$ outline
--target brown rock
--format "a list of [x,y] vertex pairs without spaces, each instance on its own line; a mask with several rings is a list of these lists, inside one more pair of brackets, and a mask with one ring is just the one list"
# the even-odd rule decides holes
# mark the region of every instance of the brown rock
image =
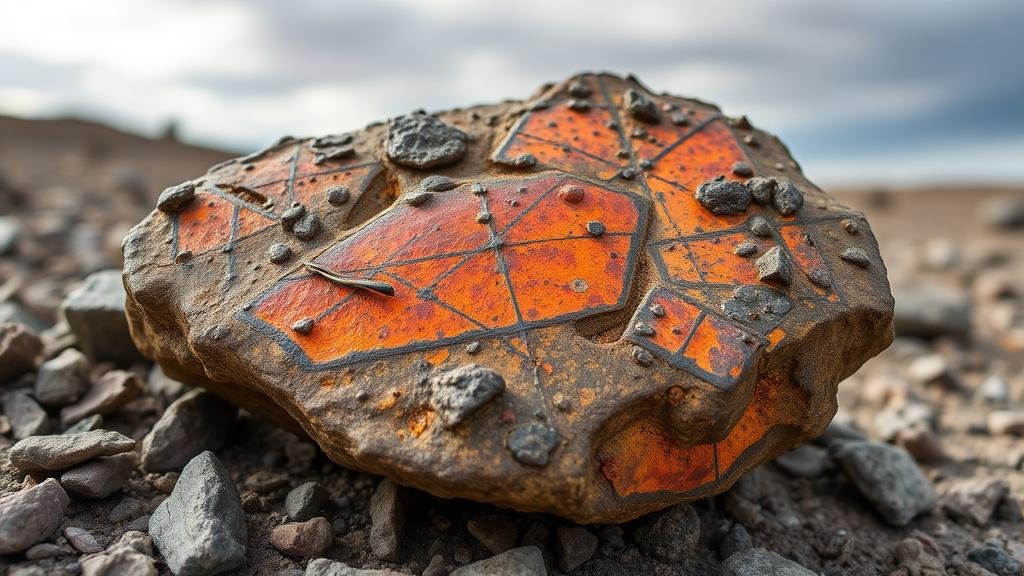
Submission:
[[21,375],[34,369],[36,360],[43,350],[43,343],[32,330],[21,324],[9,323],[3,323],[0,327],[0,383],[6,383]]
[[317,517],[307,521],[287,523],[276,527],[272,530],[270,537],[270,543],[281,552],[293,556],[310,557],[320,554],[332,544],[334,537],[334,531],[330,522],[325,517]]
[[140,395],[142,391],[142,385],[137,376],[130,372],[119,370],[113,370],[105,374],[96,382],[79,402],[61,410],[61,420],[65,427],[84,418],[95,414],[106,415],[116,411],[126,404]]
[[[531,101],[488,108],[486,114],[520,120],[496,123],[492,133],[472,118],[482,110],[471,108],[369,127],[342,146],[292,138],[254,155],[224,164],[193,182],[195,199],[174,213],[154,211],[124,240],[126,308],[136,345],[176,380],[207,387],[229,401],[295,431],[305,431],[332,460],[446,497],[458,497],[567,516],[584,523],[618,521],[719,492],[753,466],[821,433],[834,414],[836,384],[890,343],[893,305],[877,246],[867,222],[806,180],[777,139],[745,125],[728,123],[708,104],[651,92],[631,79],[587,74],[556,84]],[[711,210],[694,201],[691,191],[710,181],[744,183],[747,174],[775,165],[806,203],[786,200],[782,217],[777,206],[751,203],[745,186],[735,208]],[[469,364],[494,372],[504,386],[440,386],[452,371]],[[689,110],[687,123],[651,122],[643,101],[661,109]],[[285,210],[317,217],[319,234],[298,236],[297,220],[284,221]],[[691,162],[685,137],[709,143],[716,162]],[[422,184],[438,157],[453,187]],[[590,88],[590,105],[568,107],[570,85]],[[292,258],[273,263],[267,251],[278,242],[292,248]],[[256,185],[295,176],[284,196]],[[760,258],[743,258],[733,253],[739,242],[755,242]],[[841,255],[855,249],[871,262],[866,268],[849,264]],[[604,129],[576,134],[563,115]],[[749,221],[762,217],[770,234],[753,236]],[[347,188],[348,201],[331,203],[328,189]],[[542,141],[574,146],[587,154],[566,154]],[[748,289],[750,298],[736,300],[724,284]],[[748,147],[735,143],[752,134],[762,145]],[[464,141],[454,132],[473,126],[472,138]],[[689,288],[697,278],[708,278],[707,287]],[[224,215],[209,225],[210,212]]]
[[956,481],[942,497],[942,507],[953,517],[967,521],[979,526],[985,526],[988,522],[998,505],[1009,493],[1009,485],[1006,480],[999,478],[974,478]]

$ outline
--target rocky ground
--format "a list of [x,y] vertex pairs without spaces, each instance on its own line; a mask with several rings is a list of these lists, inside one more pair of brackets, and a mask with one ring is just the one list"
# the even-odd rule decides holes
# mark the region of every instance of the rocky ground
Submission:
[[749,474],[727,494],[665,511],[623,526],[579,526],[554,517],[521,514],[464,501],[444,501],[332,464],[312,445],[167,377],[136,356],[126,340],[118,296],[119,239],[152,207],[159,191],[228,157],[221,152],[184,146],[170,139],[147,140],[77,121],[31,122],[0,118],[0,433],[0,570],[13,574],[208,574],[222,569],[234,574],[572,574],[576,575],[793,574],[1008,575],[1024,573],[1024,525],[1021,518],[1024,475],[1024,189],[935,188],[893,191],[849,190],[838,194],[845,203],[866,212],[879,240],[897,297],[897,341],[839,388],[841,410],[828,434]]

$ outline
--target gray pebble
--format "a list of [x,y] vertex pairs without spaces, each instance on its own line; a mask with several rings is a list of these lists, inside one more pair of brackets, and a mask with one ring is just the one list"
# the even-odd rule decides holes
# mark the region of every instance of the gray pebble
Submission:
[[50,478],[37,485],[0,498],[0,554],[12,554],[21,552],[48,537],[62,524],[63,517],[70,500],[65,492],[55,479]]
[[157,209],[165,213],[172,214],[178,213],[186,207],[195,197],[195,187],[193,183],[189,182],[185,182],[168,188],[162,191],[157,202]]
[[187,393],[168,407],[142,442],[142,467],[150,472],[180,471],[185,464],[204,451],[219,449],[224,445],[234,424],[237,409],[217,396],[199,389],[195,389]]
[[845,249],[840,253],[840,257],[844,260],[862,268],[866,268],[870,265],[871,261],[870,257],[866,251],[858,247],[851,247]]
[[404,507],[404,494],[402,489],[388,480],[384,479],[378,485],[371,499],[369,512],[371,520],[370,537],[370,545],[372,553],[379,559],[393,562],[397,562],[401,556],[406,514]]
[[21,440],[11,448],[9,455],[11,463],[21,470],[30,473],[40,473],[66,470],[78,464],[100,456],[110,456],[130,451],[135,448],[136,441],[117,432],[101,430],[68,435],[32,436]]
[[468,148],[468,136],[461,131],[446,124],[438,118],[420,113],[413,113],[390,121],[387,142],[387,156],[392,162],[413,168],[426,169],[452,164],[461,160],[465,155]]
[[775,208],[781,215],[786,216],[793,215],[803,207],[804,201],[803,195],[791,182],[785,181],[778,184],[772,196],[772,201]]
[[77,498],[103,499],[109,496],[123,487],[138,464],[138,456],[134,451],[95,459],[72,468],[62,474],[60,480],[62,485],[68,493]]
[[523,464],[540,467],[548,465],[550,453],[560,444],[560,438],[554,429],[544,424],[537,422],[530,422],[515,427],[508,436],[507,445],[516,460]]
[[280,264],[288,261],[292,257],[293,253],[292,249],[284,243],[274,243],[267,249],[267,256],[269,261],[276,264]]
[[573,571],[591,558],[594,554],[598,545],[598,538],[584,527],[576,526],[572,527],[558,527],[555,534],[555,545],[558,556],[559,569],[567,573]]
[[772,201],[772,197],[778,185],[776,179],[772,177],[759,177],[750,178],[745,184],[751,194],[753,200],[756,204],[763,205],[767,205]]
[[967,553],[967,558],[997,576],[1019,576],[1024,570],[1024,565],[1012,556],[1000,545],[996,542],[987,542],[984,546],[973,549]]
[[50,429],[50,422],[47,414],[38,404],[27,389],[17,389],[5,393],[0,400],[3,405],[4,413],[8,420],[15,439],[22,439],[48,433]]
[[43,352],[43,343],[37,334],[25,325],[13,323],[3,323],[0,327],[0,384],[8,382],[34,369],[37,357]]
[[810,570],[773,552],[760,548],[753,548],[748,550],[740,551],[727,558],[723,564],[721,574],[725,576],[817,576],[817,573]]
[[103,549],[99,544],[94,536],[88,531],[84,529],[76,527],[66,527],[63,532],[69,543],[82,554],[92,554],[100,551]]
[[692,555],[696,549],[700,539],[701,529],[700,521],[693,507],[688,504],[680,504],[649,515],[639,523],[634,533],[634,539],[643,551],[658,559],[667,562],[678,562]]
[[450,576],[494,576],[499,575],[532,576],[547,576],[547,571],[543,555],[540,549],[534,546],[525,546],[519,548],[515,548],[487,559],[472,563],[461,567],[451,572]]
[[915,516],[933,510],[936,504],[936,497],[933,487],[918,467],[911,456],[903,449],[887,444],[869,441],[849,441],[832,445],[830,449],[831,456],[851,481],[887,522],[895,526],[906,526]]
[[505,388],[505,381],[499,372],[475,364],[467,364],[437,375],[430,378],[431,395],[430,404],[442,419],[446,428],[451,428],[461,423],[475,412],[501,394]]
[[291,490],[285,498],[285,511],[290,521],[304,522],[318,515],[328,498],[328,493],[319,483],[311,481],[303,484]]
[[731,180],[717,179],[702,183],[698,188],[695,197],[702,206],[716,215],[725,215],[740,214],[746,211],[751,201],[751,195],[748,189],[742,184]]
[[87,357],[76,349],[66,349],[55,358],[45,362],[40,366],[35,386],[35,397],[43,405],[54,407],[60,407],[75,403],[89,390],[89,363]]
[[130,334],[125,313],[125,292],[120,270],[105,270],[89,275],[82,286],[68,295],[60,306],[82,351],[93,361],[109,361],[121,365],[127,365],[144,360],[136,348]]

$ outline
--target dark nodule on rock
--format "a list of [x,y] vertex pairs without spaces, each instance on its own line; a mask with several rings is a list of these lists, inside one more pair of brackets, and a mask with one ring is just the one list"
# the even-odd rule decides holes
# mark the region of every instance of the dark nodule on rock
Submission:
[[936,495],[932,486],[911,457],[905,450],[888,444],[868,441],[849,441],[831,445],[830,454],[851,481],[887,522],[895,526],[905,526],[917,515],[931,511],[936,506]]
[[441,175],[431,175],[422,179],[419,184],[419,188],[426,191],[438,192],[452,190],[458,186],[457,182],[451,178]]
[[452,164],[462,159],[467,151],[468,136],[461,131],[446,124],[438,118],[420,113],[414,113],[391,120],[389,126],[387,144],[387,156],[394,163],[413,168],[426,169]]
[[150,520],[150,534],[172,572],[177,576],[195,576],[213,574],[237,568],[245,562],[247,534],[246,521],[237,490],[227,471],[212,452],[202,452],[185,466],[171,495],[158,506]]
[[293,232],[296,238],[305,241],[311,240],[317,236],[321,229],[320,218],[315,214],[311,213],[307,213],[294,223]]
[[0,554],[12,554],[21,552],[49,536],[61,525],[65,511],[70,501],[64,490],[55,479],[50,478],[39,484],[0,498]]
[[750,221],[750,230],[756,237],[767,238],[773,236],[773,230],[771,225],[766,218],[759,216],[754,216]]
[[293,253],[292,249],[284,243],[274,243],[267,249],[267,256],[270,262],[277,264],[283,263],[287,261],[292,257]]
[[792,280],[792,265],[787,257],[783,252],[780,246],[773,246],[760,257],[756,260],[755,264],[758,270],[759,279],[763,282],[769,282],[784,285],[789,285]]
[[9,455],[11,463],[25,472],[34,473],[53,472],[65,470],[90,459],[102,456],[110,456],[130,451],[135,448],[136,441],[117,432],[102,430],[68,435],[32,436],[21,440],[11,448]]
[[791,299],[783,293],[764,286],[752,286],[748,285],[737,288],[730,297],[722,303],[722,308],[726,315],[733,319],[746,324],[752,325],[766,332],[780,323],[785,314],[791,310],[793,305]]
[[694,508],[688,504],[680,504],[647,516],[637,526],[634,533],[634,539],[640,548],[655,558],[667,562],[677,562],[692,555],[699,541],[701,532],[700,520]]
[[336,186],[331,188],[327,192],[327,200],[329,204],[337,206],[347,203],[351,197],[351,192],[346,186]]
[[772,201],[772,197],[778,185],[777,179],[770,177],[759,177],[751,177],[745,184],[751,194],[753,202],[760,205],[767,205]]
[[330,522],[325,517],[316,517],[303,522],[290,522],[276,527],[271,531],[270,542],[275,548],[284,553],[291,556],[308,557],[320,554],[331,546],[334,539],[334,531]]
[[298,202],[294,202],[291,206],[284,210],[284,211],[281,215],[281,221],[282,227],[285,231],[292,232],[297,222],[306,215],[307,211],[304,205]]
[[532,422],[515,427],[510,433],[507,440],[507,445],[517,461],[527,465],[541,467],[548,465],[550,452],[556,448],[560,441],[558,434],[553,428],[538,422]]
[[804,201],[803,195],[791,182],[785,181],[778,184],[772,195],[772,201],[775,208],[781,215],[786,216],[793,215],[803,207]]
[[459,424],[479,409],[502,393],[505,388],[505,381],[499,372],[475,364],[468,364],[437,375],[430,378],[431,396],[430,403],[441,418],[446,428],[451,428]]
[[203,451],[219,449],[224,445],[234,424],[237,408],[213,394],[197,389],[188,392],[170,405],[143,440],[142,447],[142,467],[149,472],[179,471],[188,462]]
[[195,198],[195,187],[193,183],[189,182],[170,187],[162,191],[157,202],[157,209],[168,214],[175,214],[185,208]]
[[746,211],[751,201],[751,195],[749,191],[743,184],[729,180],[711,180],[701,184],[698,188],[695,196],[702,206],[716,215],[726,215],[739,214]]
[[654,124],[660,122],[660,114],[654,101],[634,89],[629,89],[624,92],[623,102],[627,112],[634,118],[643,122]]
[[406,497],[402,488],[385,479],[379,483],[370,501],[370,516],[371,520],[370,537],[370,544],[371,550],[376,557],[386,561],[397,562],[401,558],[403,536],[406,520],[405,501]]
[[750,177],[754,175],[754,170],[750,163],[742,161],[738,161],[733,164],[731,168],[732,173],[738,176],[743,177]]

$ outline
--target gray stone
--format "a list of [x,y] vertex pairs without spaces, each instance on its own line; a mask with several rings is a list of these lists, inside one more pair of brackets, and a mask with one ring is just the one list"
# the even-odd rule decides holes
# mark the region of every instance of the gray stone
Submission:
[[772,202],[777,212],[784,216],[789,216],[794,214],[802,208],[804,203],[804,196],[791,182],[785,181],[778,184],[772,196]]
[[102,430],[97,430],[78,434],[41,436],[28,437],[20,441],[11,448],[9,455],[11,463],[21,470],[30,473],[55,472],[69,469],[75,465],[100,456],[110,456],[134,450],[136,441],[117,432]]
[[425,169],[443,166],[456,163],[466,155],[468,135],[453,127],[449,126],[439,119],[422,113],[414,113],[391,120],[389,127],[387,145],[387,156],[391,161],[404,166],[421,169]]
[[51,478],[37,485],[0,498],[0,554],[11,554],[18,553],[47,538],[62,524],[63,517],[70,500],[57,481]]
[[193,200],[195,196],[195,187],[190,181],[164,189],[160,194],[157,203],[157,209],[168,214],[173,214],[179,212]]
[[753,548],[751,537],[745,527],[741,523],[737,523],[732,526],[719,543],[719,555],[723,560],[728,558],[738,552],[750,550]]
[[828,447],[833,444],[848,441],[852,441],[867,440],[867,435],[852,425],[837,421],[832,421],[822,435],[813,440],[814,443],[823,446]]
[[824,473],[827,462],[827,450],[814,445],[805,444],[779,456],[774,462],[778,467],[791,476],[802,478],[817,478]]
[[109,496],[122,488],[138,464],[138,456],[134,451],[96,459],[77,466],[63,473],[60,479],[62,485],[68,493],[77,498],[103,499]]
[[698,187],[695,197],[703,207],[716,215],[723,215],[740,214],[746,211],[751,201],[751,195],[749,191],[743,184],[729,180],[712,180],[703,183]]
[[103,549],[99,544],[94,536],[88,531],[84,529],[76,527],[66,527],[63,532],[68,541],[75,549],[84,554],[90,554],[98,552]]
[[983,546],[972,550],[967,553],[967,559],[981,566],[996,576],[1019,576],[1024,570],[1024,565],[1012,556],[1000,545],[996,542],[989,541]]
[[783,285],[789,285],[792,280],[792,265],[788,258],[782,250],[780,246],[773,246],[755,261],[755,266],[757,267],[759,279],[763,282],[768,282],[777,283]]
[[859,247],[850,247],[843,249],[840,253],[840,257],[844,260],[862,268],[868,267],[871,263],[870,255],[863,249]]
[[460,567],[451,572],[450,576],[547,576],[547,571],[541,550],[533,545],[516,548],[490,558]]
[[98,414],[107,415],[115,412],[129,402],[139,397],[142,393],[143,387],[137,376],[131,372],[120,370],[112,370],[99,378],[89,389],[79,402],[61,409],[61,421],[63,425],[67,426],[83,418]]
[[546,466],[549,460],[550,453],[558,446],[560,439],[557,433],[553,428],[539,422],[529,422],[529,423],[517,426],[512,430],[507,439],[507,444],[515,459],[521,463],[533,466],[541,467]]
[[379,483],[370,501],[370,516],[371,520],[370,539],[371,550],[375,556],[383,560],[394,562],[398,562],[402,551],[401,546],[406,518],[406,512],[404,508],[404,496],[403,491],[400,487],[385,479]]
[[912,284],[894,287],[895,307],[894,319],[896,332],[899,336],[916,336],[929,338],[946,335],[955,336],[967,336],[971,327],[971,307],[969,295],[964,291],[933,283],[923,281]]
[[458,185],[456,181],[446,176],[440,175],[431,175],[422,179],[419,184],[419,188],[423,190],[436,192],[445,191],[453,189]]
[[332,545],[334,538],[334,530],[330,522],[325,517],[316,517],[303,522],[291,522],[277,526],[271,531],[270,540],[271,545],[281,552],[291,556],[308,557],[320,554]]
[[60,306],[82,351],[93,361],[108,361],[125,365],[144,360],[131,339],[124,309],[125,303],[125,292],[119,270],[105,270],[89,275],[82,286],[68,295]]
[[766,205],[772,201],[772,195],[776,190],[778,183],[774,177],[761,177],[759,176],[748,179],[745,184],[750,192],[753,201],[760,205]]
[[437,375],[430,378],[431,394],[430,403],[443,421],[446,428],[454,427],[503,392],[505,388],[505,381],[499,372],[475,364],[467,364]]
[[667,562],[677,562],[691,555],[699,542],[701,531],[700,520],[692,506],[688,504],[680,504],[649,515],[642,520],[634,532],[634,539],[640,548],[655,558]]
[[212,452],[207,451],[196,456],[185,466],[171,495],[158,506],[150,519],[149,532],[172,572],[178,576],[190,576],[216,574],[237,568],[245,563],[247,532],[245,516],[237,490],[227,471]]
[[15,439],[22,439],[50,432],[50,422],[47,414],[38,404],[27,389],[17,389],[5,393],[0,400],[3,405],[4,413],[8,420]]
[[119,523],[128,520],[133,519],[141,515],[144,511],[143,502],[136,498],[131,496],[125,496],[119,503],[112,508],[108,515],[108,520],[115,523]]
[[816,573],[804,567],[773,552],[760,548],[754,548],[734,553],[724,561],[721,572],[722,576],[818,576]]
[[0,327],[0,384],[8,382],[34,369],[36,360],[43,350],[43,343],[37,334],[25,325],[13,323],[3,323]]
[[187,393],[170,405],[143,440],[142,449],[142,466],[148,472],[179,471],[193,457],[206,450],[217,450],[225,444],[235,421],[237,409],[215,395],[196,388]]
[[89,362],[86,356],[76,349],[66,349],[56,357],[43,363],[39,369],[35,385],[35,397],[41,404],[52,407],[62,407],[76,402],[89,390]]
[[656,103],[652,100],[638,91],[633,89],[629,89],[624,92],[623,102],[627,112],[634,118],[643,122],[655,124],[660,121],[660,115]]
[[988,523],[1000,502],[1009,494],[1010,487],[1007,481],[1001,478],[982,477],[955,481],[942,497],[942,506],[949,515],[960,520],[968,522],[983,528]]
[[157,576],[158,573],[152,558],[127,547],[116,547],[114,549],[85,557],[81,561],[82,576]]
[[917,515],[931,511],[936,505],[935,490],[908,453],[899,447],[870,441],[850,441],[833,445],[830,450],[831,456],[851,481],[888,523],[897,526],[905,526]]
[[317,516],[328,499],[328,493],[319,483],[312,481],[303,484],[291,490],[285,498],[285,511],[290,521],[303,522]]
[[150,370],[146,380],[145,387],[148,392],[153,395],[159,396],[172,401],[180,397],[186,389],[185,384],[166,375],[163,371],[159,364],[154,364]]
[[374,569],[363,569],[353,568],[342,562],[321,558],[319,559],[311,560],[307,565],[304,576],[411,576],[406,573],[401,573],[385,569],[378,570]]
[[574,527],[558,527],[555,536],[555,544],[558,557],[559,568],[566,573],[571,572],[590,559],[598,547],[598,538],[586,528],[578,526]]
[[471,519],[467,523],[467,530],[472,536],[493,554],[499,554],[514,547],[518,538],[518,532],[514,524],[507,518],[492,516]]

